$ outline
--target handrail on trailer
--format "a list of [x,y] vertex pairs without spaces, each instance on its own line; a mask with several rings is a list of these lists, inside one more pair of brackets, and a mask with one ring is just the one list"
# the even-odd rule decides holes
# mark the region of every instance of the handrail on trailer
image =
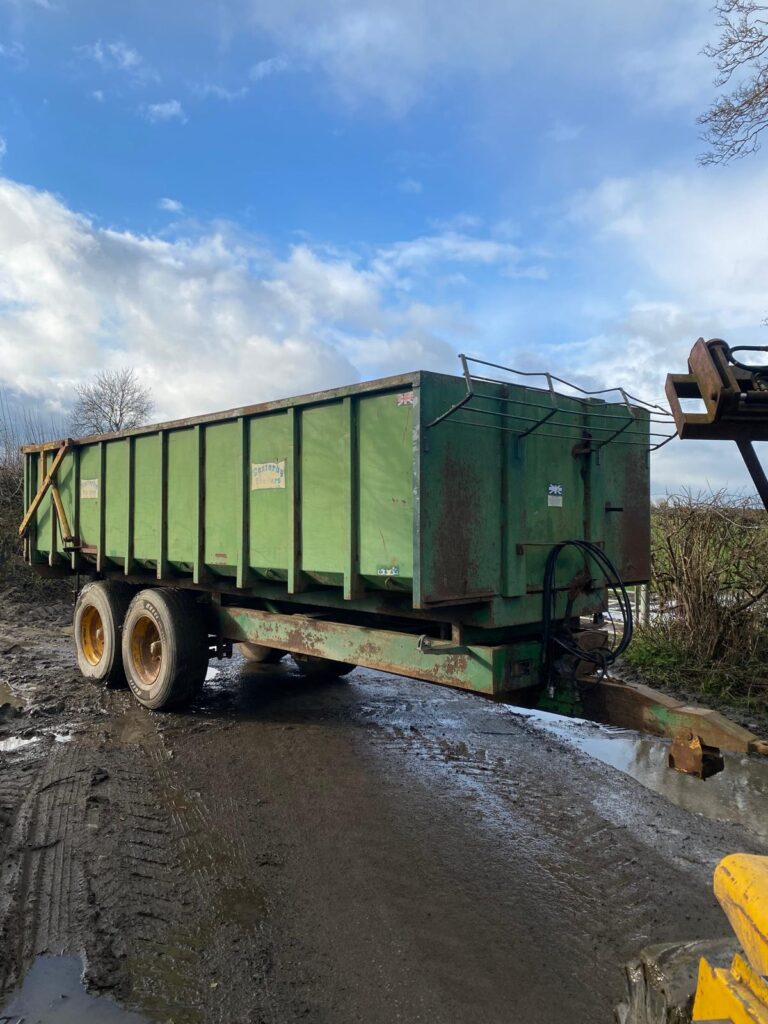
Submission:
[[[456,421],[467,425],[494,429],[513,434],[520,440],[534,433],[558,416],[565,417],[577,415],[574,411],[555,406],[556,397],[566,397],[578,402],[589,412],[590,420],[615,421],[609,425],[596,425],[590,421],[589,432],[607,432],[609,436],[597,439],[593,445],[591,436],[589,452],[596,452],[610,443],[644,448],[649,451],[657,450],[677,436],[676,432],[650,431],[648,437],[662,439],[649,443],[624,439],[617,440],[628,428],[639,421],[637,412],[642,409],[649,414],[648,424],[661,425],[667,428],[672,426],[672,413],[663,407],[637,398],[620,387],[590,391],[545,371],[522,371],[463,354],[459,354],[467,391],[461,399],[426,425],[428,429],[452,418],[460,412],[500,419],[503,423],[486,423],[459,417]],[[518,399],[501,395],[483,395],[475,388],[479,381],[504,386],[511,383],[527,392],[534,392],[549,397],[549,403],[525,402],[526,410],[539,409],[544,411],[544,415],[538,418],[515,413],[469,405],[474,401],[513,404],[518,404]],[[517,377],[544,377],[548,388],[533,388],[510,381],[471,372],[470,363],[498,370]],[[545,433],[546,437],[570,440],[584,440],[580,425],[566,422],[551,423],[560,430],[574,429],[574,433]],[[606,401],[596,396],[618,393],[629,415],[600,410]],[[554,382],[576,391],[580,395],[569,395],[555,389]],[[507,420],[519,422],[520,427],[502,425]]]

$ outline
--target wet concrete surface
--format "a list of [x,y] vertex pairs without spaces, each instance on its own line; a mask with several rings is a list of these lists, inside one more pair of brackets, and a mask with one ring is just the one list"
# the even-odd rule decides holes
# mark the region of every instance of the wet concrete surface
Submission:
[[695,777],[667,769],[667,760],[670,741],[630,730],[601,725],[578,719],[569,719],[546,712],[512,708],[510,714],[524,718],[547,735],[557,736],[578,749],[626,774],[683,809],[715,821],[738,823],[759,837],[768,839],[768,757],[724,752],[724,771],[703,782]]
[[[151,714],[137,707],[126,692],[98,691],[75,674],[64,614],[59,621],[25,625],[24,641],[0,662],[0,680],[21,701],[21,713],[0,722],[0,741],[32,731],[37,741],[0,755],[0,991],[17,990],[40,954],[82,955],[88,993],[112,997],[152,1022],[377,1022],[591,1024],[608,1020],[622,989],[621,964],[649,942],[724,936],[727,925],[711,894],[711,872],[719,858],[734,849],[767,853],[765,778],[736,763],[706,783],[666,773],[664,744],[578,724],[539,721],[471,695],[363,670],[331,685],[305,682],[286,663],[266,669],[237,661],[215,663],[199,704],[183,714]],[[0,638],[19,635],[20,625],[0,622]]]

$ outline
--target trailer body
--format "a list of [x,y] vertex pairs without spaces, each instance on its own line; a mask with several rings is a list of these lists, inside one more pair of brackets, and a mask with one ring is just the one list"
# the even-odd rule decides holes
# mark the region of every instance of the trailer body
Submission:
[[[190,588],[211,596],[211,630],[222,638],[349,660],[495,694],[533,685],[538,667],[544,564],[552,545],[569,537],[594,541],[606,551],[627,583],[646,581],[649,573],[648,415],[643,409],[488,380],[468,381],[462,377],[419,371],[340,389],[122,432],[25,448],[26,558],[40,572],[92,574],[140,585]],[[570,553],[557,566],[564,604],[584,564]],[[42,487],[55,463],[55,487]]]

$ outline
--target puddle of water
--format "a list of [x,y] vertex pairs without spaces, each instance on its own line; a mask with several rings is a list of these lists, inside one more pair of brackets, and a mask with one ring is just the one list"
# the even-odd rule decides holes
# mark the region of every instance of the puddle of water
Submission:
[[38,742],[40,738],[38,735],[31,737],[8,737],[4,739],[0,739],[0,752],[13,752]]
[[86,1021],[95,1024],[147,1024],[146,1019],[138,1014],[124,1009],[108,997],[90,995],[81,984],[82,962],[78,956],[43,955],[36,958],[21,987],[7,999],[0,1011],[0,1020],[8,1019],[13,1024],[20,1020],[25,1024],[79,1024]]
[[16,694],[14,692],[7,683],[0,682],[0,705],[9,704],[13,707],[19,708],[23,707],[23,702],[20,697]]
[[706,781],[671,770],[667,766],[669,741],[633,731],[598,725],[579,719],[569,719],[547,712],[515,708],[511,713],[529,718],[543,731],[556,735],[591,756],[625,773],[682,808],[714,820],[741,824],[757,835],[768,838],[768,759],[724,752],[725,770]]
[[55,742],[63,743],[67,743],[72,742],[74,738],[74,733],[67,731],[54,731],[53,735]]

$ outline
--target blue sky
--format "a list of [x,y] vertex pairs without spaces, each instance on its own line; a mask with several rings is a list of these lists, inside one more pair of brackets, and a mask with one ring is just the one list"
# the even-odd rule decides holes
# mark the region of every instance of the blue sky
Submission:
[[[216,3],[90,3],[73,0],[0,0],[0,383],[14,400],[64,413],[72,385],[102,367],[133,365],[154,392],[158,416],[180,416],[421,367],[455,371],[460,350],[527,369],[551,369],[590,385],[620,384],[650,399],[660,399],[666,371],[683,371],[687,350],[700,334],[761,343],[765,334],[768,213],[768,172],[762,154],[731,168],[699,168],[696,117],[713,98],[712,68],[699,50],[716,32],[708,3],[586,0],[578,6],[555,0],[537,10],[515,0],[326,0],[222,0]],[[672,445],[654,463],[655,491],[687,485],[741,486],[743,479],[729,446]]]

